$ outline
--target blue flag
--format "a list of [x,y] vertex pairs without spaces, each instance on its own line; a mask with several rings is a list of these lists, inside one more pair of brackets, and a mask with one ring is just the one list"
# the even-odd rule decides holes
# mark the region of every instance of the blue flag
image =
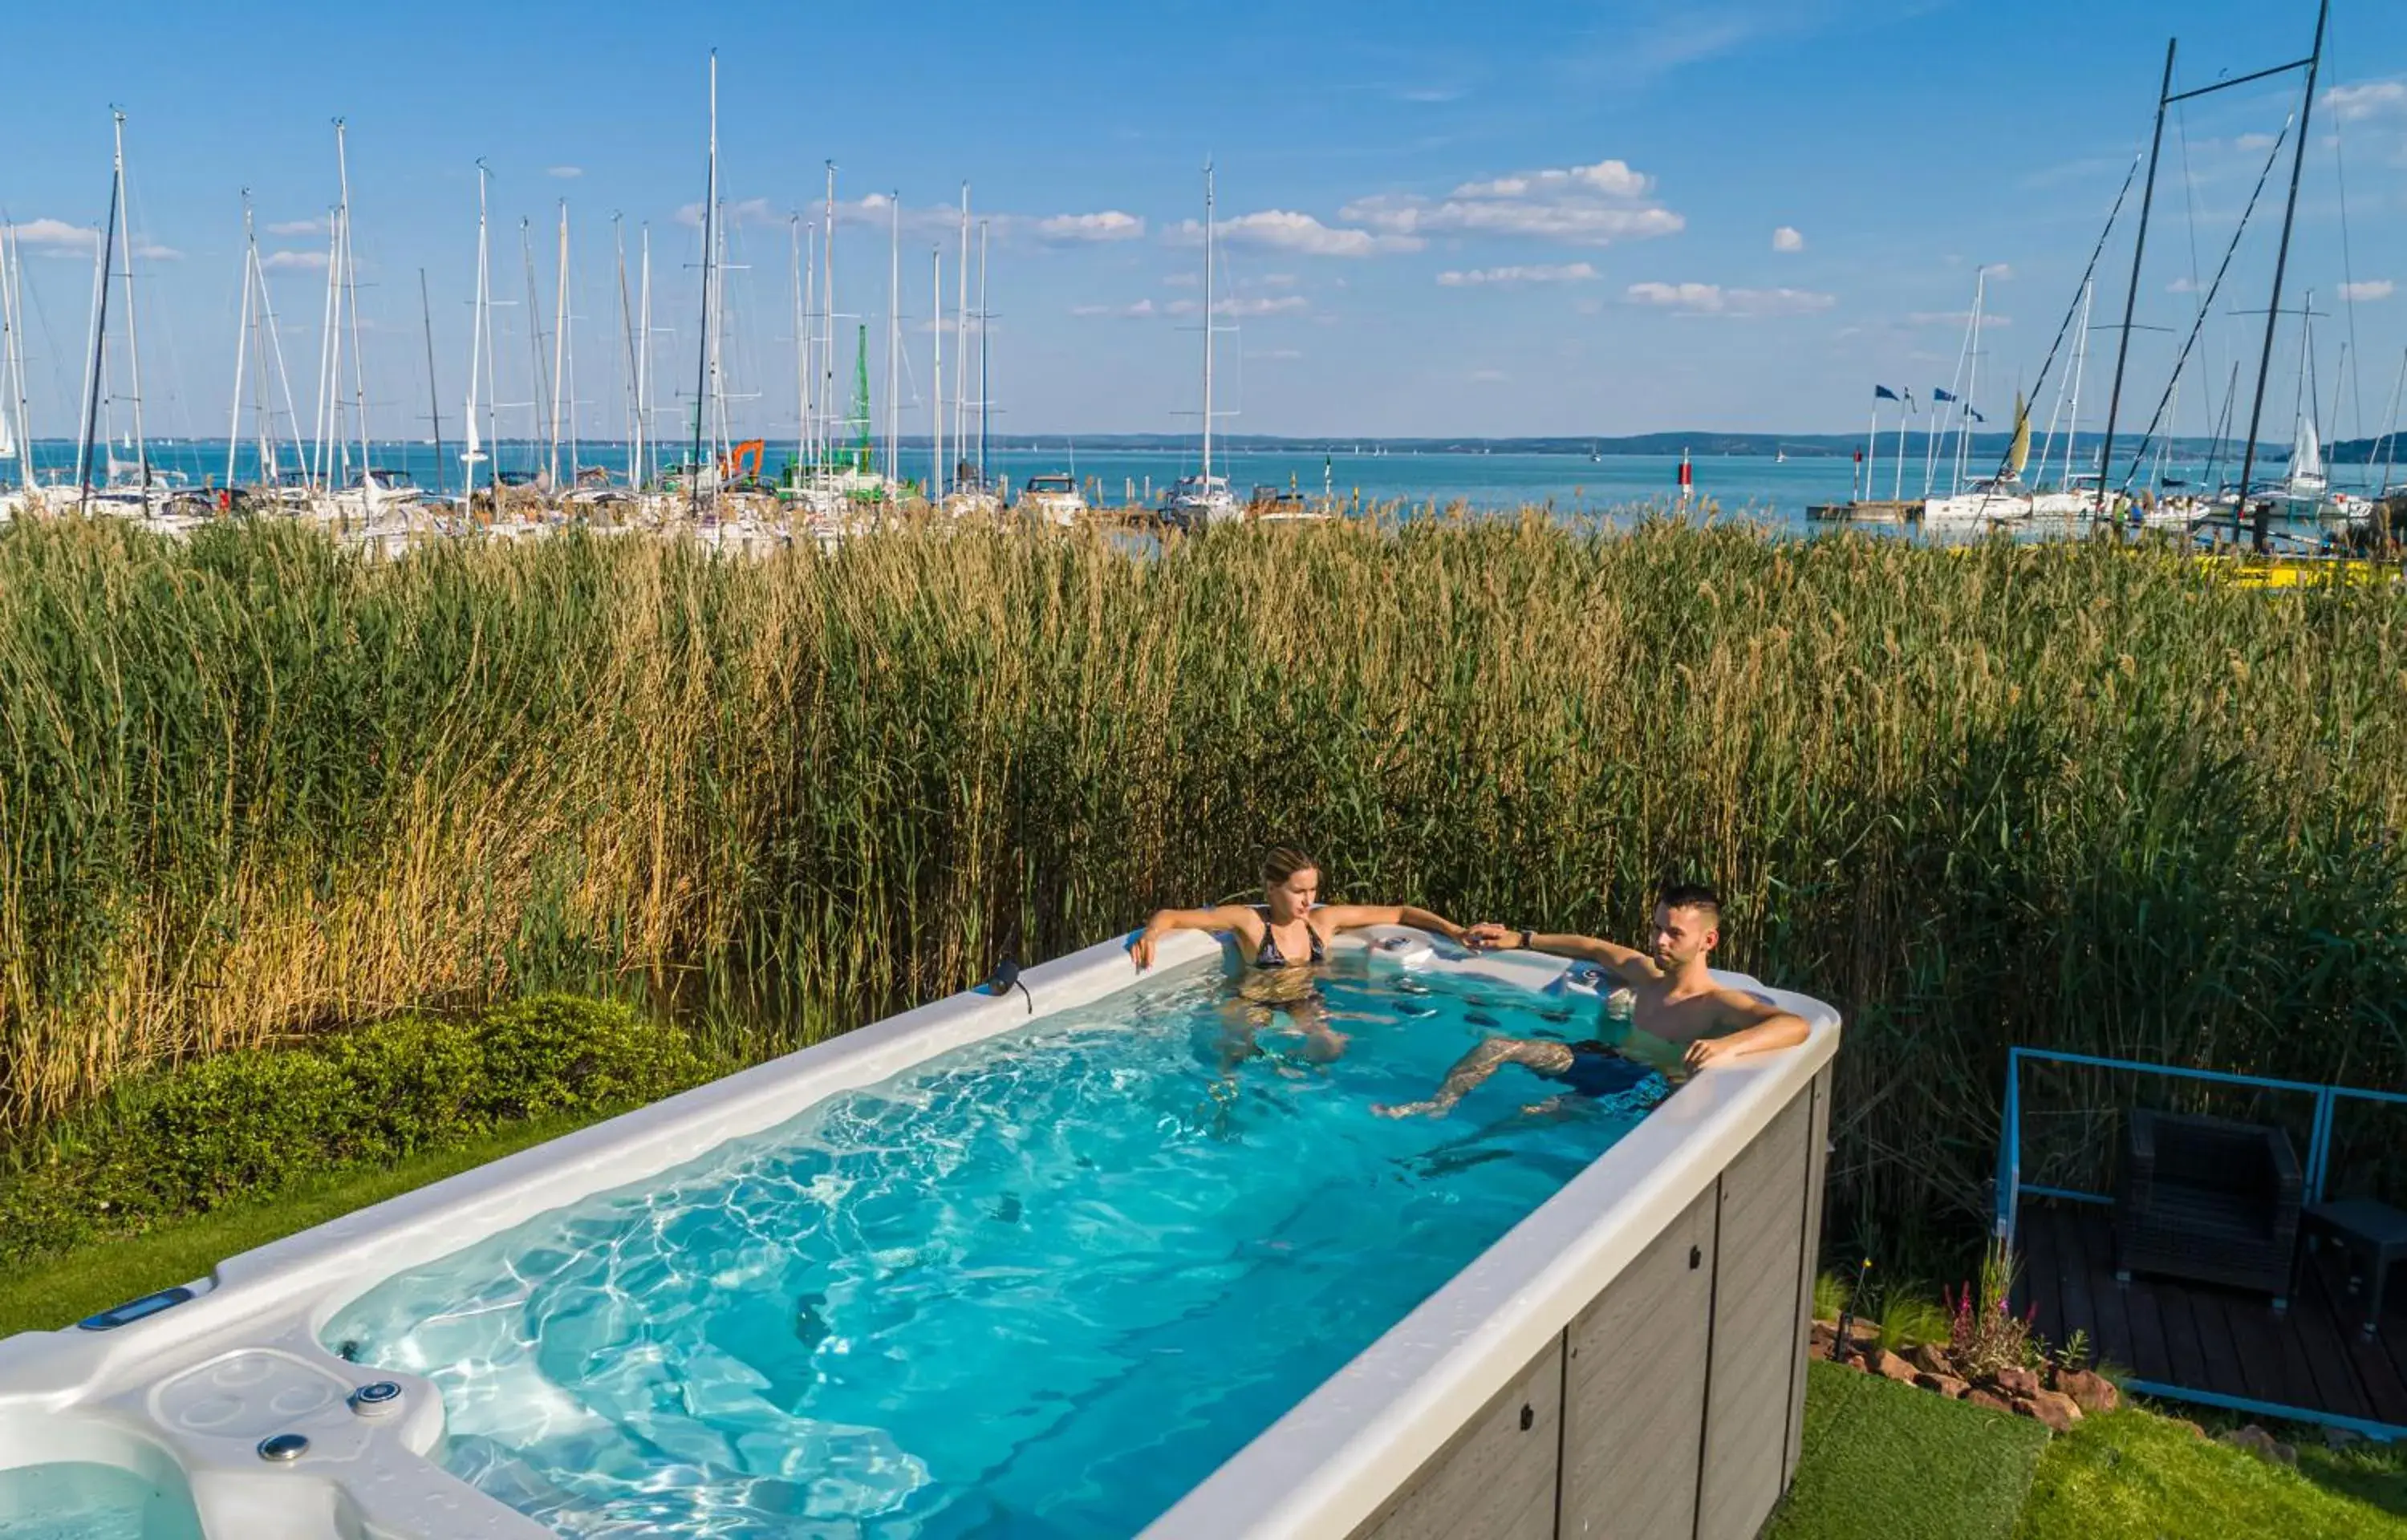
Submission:
[[1875,399],[1885,399],[1895,401],[1900,399],[1897,393],[1886,386],[1875,384]]
[[1934,388],[1932,393],[1932,400],[1936,403],[1956,403],[1960,399],[1944,389]]

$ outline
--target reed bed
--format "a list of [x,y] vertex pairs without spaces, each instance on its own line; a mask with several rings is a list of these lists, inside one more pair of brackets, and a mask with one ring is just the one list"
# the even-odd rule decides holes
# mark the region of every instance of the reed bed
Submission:
[[1459,916],[1634,935],[1663,876],[1709,877],[1730,897],[1725,961],[1833,999],[1851,1019],[1837,1097],[1836,1199],[1860,1219],[1973,1216],[1993,1155],[2003,1049],[2014,1041],[2311,1079],[2407,1083],[2407,885],[2396,833],[2407,812],[2407,598],[2367,588],[2243,592],[2174,556],[2083,544],[1934,550],[1851,536],[1785,542],[1751,530],[1647,524],[1623,535],[1574,535],[1534,516],[1516,521],[1222,530],[1140,558],[1103,535],[906,532],[757,561],[719,561],[680,543],[565,538],[521,548],[448,544],[377,565],[297,528],[218,528],[179,546],[109,526],[43,520],[0,533],[0,1130],[21,1137],[137,1070],[420,1007],[467,1006],[545,987],[648,995],[759,1056],[981,978],[999,951],[1044,957],[1132,925],[1153,906],[1240,892],[1265,841],[1320,851],[1334,893],[1425,901]]

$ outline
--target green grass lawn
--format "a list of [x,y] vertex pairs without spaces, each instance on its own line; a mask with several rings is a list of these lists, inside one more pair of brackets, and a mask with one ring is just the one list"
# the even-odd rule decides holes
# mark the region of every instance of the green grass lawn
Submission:
[[96,1243],[0,1274],[0,1337],[28,1330],[56,1329],[120,1302],[207,1275],[218,1261],[508,1154],[571,1130],[581,1119],[524,1123],[479,1141],[432,1153],[390,1168],[346,1172],[282,1191],[258,1201],[166,1223],[140,1235]]
[[2046,1430],[2027,1419],[1993,1412],[1816,1360],[1810,1364],[1802,1458],[1787,1502],[1766,1533],[1770,1540],[2002,1540],[2011,1535],[2047,1439]]
[[2298,1473],[2195,1434],[2176,1421],[2135,1406],[2083,1421],[2069,1434],[2053,1438],[2029,1420],[1993,1413],[1817,1361],[1810,1365],[1803,1455],[1789,1498],[1767,1532],[1767,1540],[2400,1540],[2407,1535],[2407,1460],[2395,1450],[2300,1448]]
[[2326,1475],[2339,1463],[2326,1451],[2301,1448],[2301,1471],[2294,1472],[2243,1450],[2200,1438],[2170,1419],[2129,1407],[2085,1420],[2067,1435],[2052,1440],[2042,1460],[2015,1534],[2018,1540],[2047,1540],[2072,1535],[2106,1540],[2153,1540],[2161,1535],[2223,1540],[2259,1535],[2293,1540],[2363,1540],[2407,1535],[2407,1510],[2386,1511],[2370,1500],[2382,1490],[2376,1479],[2338,1491]]

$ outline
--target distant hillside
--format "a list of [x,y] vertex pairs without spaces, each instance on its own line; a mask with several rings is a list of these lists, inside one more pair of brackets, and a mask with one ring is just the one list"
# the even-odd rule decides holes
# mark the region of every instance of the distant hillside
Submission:
[[[1297,437],[1262,434],[1215,434],[1215,446],[1231,451],[1349,456],[1371,454],[1519,454],[1724,457],[1849,458],[1867,447],[1863,435],[1782,434],[1699,431],[1628,435],[1407,438]],[[1014,449],[1060,448],[1066,445],[1097,451],[1195,451],[1198,438],[1191,434],[993,435],[990,446]],[[1967,455],[1975,461],[2002,459],[2011,436],[2003,431],[1974,432]],[[2336,463],[2361,463],[2376,440],[2331,445],[2327,454]],[[1931,452],[1927,433],[1908,431],[1903,442],[1908,459],[1926,459]],[[2085,431],[2074,443],[2075,461],[2094,461],[2100,435]],[[1876,456],[1886,462],[1897,454],[1899,443],[1893,425],[1878,434]],[[2203,440],[2175,440],[2176,456],[2201,459],[2210,447]],[[2287,459],[2287,445],[2265,445],[2259,450],[2259,463],[2277,463]],[[1956,452],[1956,435],[1943,432],[1938,452],[1944,458]],[[2117,459],[2138,443],[2133,435],[2119,434]],[[2065,451],[2059,442],[2048,457],[2053,464]],[[2236,453],[2228,444],[2221,454],[2229,459]]]

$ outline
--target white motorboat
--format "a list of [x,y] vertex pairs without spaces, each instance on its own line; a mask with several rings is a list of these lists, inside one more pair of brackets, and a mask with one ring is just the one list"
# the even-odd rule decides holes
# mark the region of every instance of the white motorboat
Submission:
[[1201,473],[1180,477],[1164,498],[1161,516],[1164,523],[1182,530],[1197,530],[1215,525],[1242,521],[1246,511],[1230,489],[1226,476]]
[[1090,510],[1079,490],[1075,477],[1067,472],[1031,475],[1024,484],[1017,506],[1023,516],[1034,522],[1063,528],[1073,527],[1083,521]]

